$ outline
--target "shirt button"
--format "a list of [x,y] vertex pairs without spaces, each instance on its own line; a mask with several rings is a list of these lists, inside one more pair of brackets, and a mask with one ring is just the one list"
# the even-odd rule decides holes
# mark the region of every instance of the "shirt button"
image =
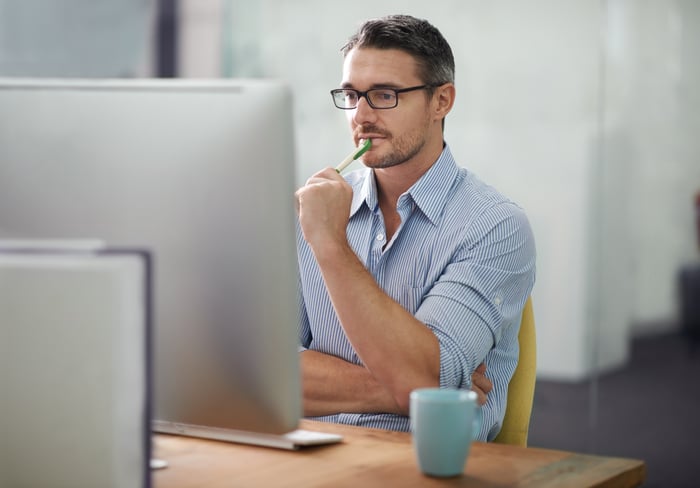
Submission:
[[383,233],[382,235],[381,233],[376,236],[376,240],[381,241],[383,241],[385,237]]

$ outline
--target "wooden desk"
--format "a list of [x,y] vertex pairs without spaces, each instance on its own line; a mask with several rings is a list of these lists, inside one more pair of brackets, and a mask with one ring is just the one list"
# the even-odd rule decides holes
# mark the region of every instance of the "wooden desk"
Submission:
[[307,421],[302,421],[301,428],[342,434],[345,440],[340,444],[290,451],[165,435],[155,435],[155,456],[167,460],[169,468],[153,472],[155,488],[216,487],[351,487],[355,488],[378,487],[435,487],[439,486],[520,487],[629,487],[641,485],[645,477],[645,463],[637,460],[586,455],[560,451],[475,442],[472,447],[463,477],[443,479],[426,477],[419,472],[412,447],[410,434]]

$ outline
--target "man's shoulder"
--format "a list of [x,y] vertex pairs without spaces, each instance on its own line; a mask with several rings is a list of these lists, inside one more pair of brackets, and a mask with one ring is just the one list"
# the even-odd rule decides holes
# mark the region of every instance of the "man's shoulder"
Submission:
[[508,197],[495,187],[479,178],[476,174],[464,168],[460,168],[458,176],[450,200],[451,212],[460,213],[472,219],[486,219],[490,218],[501,219],[508,216],[513,216],[526,218],[524,210],[521,206]]

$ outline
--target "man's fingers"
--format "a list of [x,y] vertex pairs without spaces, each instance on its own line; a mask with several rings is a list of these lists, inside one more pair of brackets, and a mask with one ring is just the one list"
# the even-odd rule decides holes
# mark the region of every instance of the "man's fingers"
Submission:
[[482,406],[486,404],[487,400],[487,395],[482,391],[478,389],[473,390],[477,393],[477,401],[480,406]]

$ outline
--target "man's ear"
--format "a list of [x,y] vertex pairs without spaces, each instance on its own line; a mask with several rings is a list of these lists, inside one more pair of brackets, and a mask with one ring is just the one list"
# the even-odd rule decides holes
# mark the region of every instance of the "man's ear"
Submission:
[[433,96],[434,106],[434,115],[436,119],[444,119],[451,110],[454,104],[456,92],[455,87],[453,83],[446,83],[436,88]]

